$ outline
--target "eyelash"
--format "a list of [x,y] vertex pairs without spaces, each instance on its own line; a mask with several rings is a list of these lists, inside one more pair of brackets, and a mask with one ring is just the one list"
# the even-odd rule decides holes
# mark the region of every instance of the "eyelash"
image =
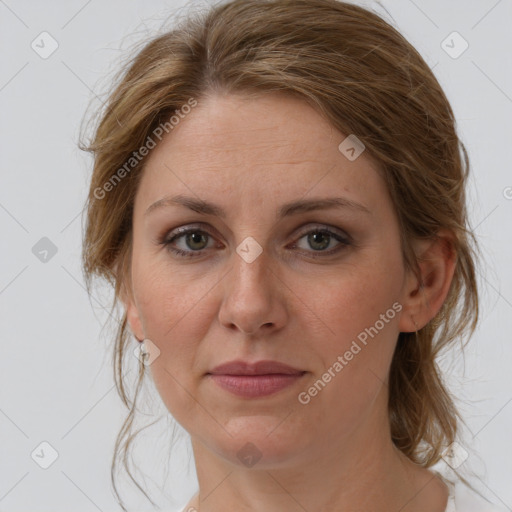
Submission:
[[[211,237],[212,235],[206,231],[195,227],[188,228],[179,228],[169,239],[167,234],[163,239],[159,241],[159,244],[163,246],[168,250],[180,258],[192,258],[201,256],[206,249],[185,251],[181,249],[173,247],[171,244],[177,240],[191,233],[197,233]],[[333,255],[341,250],[346,246],[354,245],[353,244],[348,236],[343,236],[327,228],[324,227],[311,229],[302,233],[297,240],[297,241],[312,233],[319,233],[327,235],[339,242],[340,244],[333,249],[326,251],[312,251],[312,254],[319,253],[323,256],[314,255],[311,257],[315,258]]]

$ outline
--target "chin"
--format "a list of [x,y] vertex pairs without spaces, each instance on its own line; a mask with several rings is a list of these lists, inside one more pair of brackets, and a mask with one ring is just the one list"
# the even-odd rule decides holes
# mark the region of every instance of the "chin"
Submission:
[[290,465],[302,454],[309,444],[305,431],[295,431],[290,428],[291,425],[286,425],[287,420],[283,414],[283,417],[273,416],[249,416],[232,419],[224,426],[230,435],[224,436],[222,440],[210,439],[209,444],[211,449],[238,467],[245,467],[249,469],[260,469],[264,470],[283,468]]

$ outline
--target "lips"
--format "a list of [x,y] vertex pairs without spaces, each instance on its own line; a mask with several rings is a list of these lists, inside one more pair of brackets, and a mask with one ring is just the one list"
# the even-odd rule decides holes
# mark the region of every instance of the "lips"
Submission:
[[215,375],[236,375],[240,376],[247,375],[270,375],[274,374],[291,375],[299,375],[305,372],[297,369],[283,363],[267,360],[251,363],[238,360],[237,361],[233,361],[217,366],[208,373]]
[[299,381],[306,372],[282,363],[274,361],[261,361],[254,363],[250,363],[242,361],[234,361],[217,366],[206,375],[221,388],[235,395],[245,398],[258,398],[273,394],[286,388]]

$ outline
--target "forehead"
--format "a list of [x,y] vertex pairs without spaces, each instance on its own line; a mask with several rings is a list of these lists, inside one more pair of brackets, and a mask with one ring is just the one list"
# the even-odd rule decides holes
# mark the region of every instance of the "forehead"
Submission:
[[315,195],[334,189],[356,195],[364,190],[372,196],[383,194],[383,185],[373,160],[363,152],[357,159],[351,161],[337,147],[347,136],[336,129],[303,99],[279,94],[270,94],[256,97],[237,95],[216,95],[201,100],[157,145],[147,157],[144,173],[138,192],[138,203],[145,203],[156,200],[166,193],[177,191],[190,193],[190,188],[220,200],[224,194],[265,198],[280,196],[284,199],[292,199],[314,190]]
[[339,132],[311,106],[302,98],[273,93],[254,97],[241,95],[213,95],[200,100],[197,106],[184,116],[153,152],[153,156],[173,150],[177,157],[191,156],[191,149],[197,159],[205,155],[228,159],[243,159],[243,156],[250,153],[258,156],[259,160],[273,162],[280,155],[285,156],[289,159],[294,156],[303,160],[308,158],[319,159],[322,153],[339,155],[337,147],[344,135]]

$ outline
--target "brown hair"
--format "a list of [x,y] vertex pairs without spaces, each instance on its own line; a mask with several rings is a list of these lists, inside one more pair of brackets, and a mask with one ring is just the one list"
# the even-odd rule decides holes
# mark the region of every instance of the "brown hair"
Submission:
[[[361,7],[334,0],[233,0],[188,17],[181,25],[150,40],[122,70],[100,118],[91,143],[80,147],[94,154],[94,166],[87,203],[87,220],[83,244],[83,267],[89,291],[93,274],[105,278],[115,287],[114,304],[122,288],[129,285],[133,202],[145,162],[138,163],[100,200],[97,193],[128,160],[154,130],[192,97],[198,100],[217,91],[229,93],[260,94],[279,91],[304,98],[344,134],[355,134],[366,145],[366,151],[379,163],[398,216],[405,265],[419,271],[410,243],[415,238],[433,238],[440,227],[453,232],[457,265],[448,295],[436,317],[416,333],[400,333],[391,366],[389,385],[389,418],[393,443],[414,462],[429,468],[440,459],[443,449],[455,440],[460,417],[444,384],[436,362],[439,352],[457,340],[473,333],[478,319],[478,298],[475,268],[477,245],[467,221],[465,189],[469,168],[467,152],[457,135],[453,112],[443,90],[426,62],[398,31],[377,15]],[[114,347],[114,373],[117,389],[130,412],[117,438],[111,475],[122,445],[127,472],[126,454],[134,436],[130,436],[138,389],[145,371],[142,363],[133,402],[128,397],[123,380],[123,363],[129,337],[125,313],[117,332]]]

